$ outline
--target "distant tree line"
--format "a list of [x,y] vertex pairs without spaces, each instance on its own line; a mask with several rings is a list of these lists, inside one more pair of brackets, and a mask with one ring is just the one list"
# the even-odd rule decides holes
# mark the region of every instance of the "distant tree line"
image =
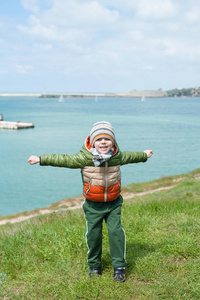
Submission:
[[194,88],[190,88],[174,89],[166,91],[169,97],[182,97],[186,96],[195,97],[200,97],[200,87],[196,87]]

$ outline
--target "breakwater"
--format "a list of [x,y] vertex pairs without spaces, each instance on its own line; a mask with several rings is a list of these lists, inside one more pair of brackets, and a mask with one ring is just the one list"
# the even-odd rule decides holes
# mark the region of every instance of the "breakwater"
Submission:
[[22,129],[30,128],[34,128],[34,124],[32,123],[17,122],[1,121],[0,122],[0,129],[11,129],[15,130]]
[[62,95],[63,98],[92,98],[105,97],[109,98],[113,97],[132,98],[139,98],[143,97],[156,98],[161,98],[169,96],[167,94],[167,93],[160,89],[158,90],[150,90],[140,91],[134,90],[128,93],[70,93],[72,94],[65,93],[61,94],[55,93],[43,93],[38,97],[43,98],[58,98]]
[[61,93],[55,92],[45,93],[47,92],[39,93],[0,93],[0,97],[29,97],[50,98],[60,98],[61,94],[64,98],[94,98],[103,97],[110,98],[114,97],[123,98],[139,98],[143,97],[154,98],[163,98],[168,97],[168,96],[167,92],[163,91],[162,92],[162,88],[157,90],[142,90],[144,91],[133,90],[127,93]]
[[74,94],[67,94],[65,93],[61,94],[53,93],[45,94],[44,93],[40,95],[39,98],[60,98],[61,95],[64,98],[91,98],[108,97],[127,97],[127,94],[78,94],[80,93]]

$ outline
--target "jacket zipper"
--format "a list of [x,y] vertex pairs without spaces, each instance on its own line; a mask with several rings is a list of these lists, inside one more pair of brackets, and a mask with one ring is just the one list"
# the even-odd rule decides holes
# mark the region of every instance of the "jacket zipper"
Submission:
[[91,183],[90,183],[88,188],[86,192],[85,193],[84,197],[86,198],[91,186]]
[[107,196],[108,182],[108,163],[106,160],[105,165],[105,187],[104,198],[104,202],[107,202]]

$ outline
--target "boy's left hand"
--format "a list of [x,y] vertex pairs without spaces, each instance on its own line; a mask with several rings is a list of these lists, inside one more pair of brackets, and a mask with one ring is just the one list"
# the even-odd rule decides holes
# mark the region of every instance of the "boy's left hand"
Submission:
[[40,162],[40,158],[34,155],[32,155],[28,160],[28,162],[32,165],[36,164]]
[[151,150],[145,150],[144,152],[146,153],[148,158],[149,158],[153,155],[153,151]]

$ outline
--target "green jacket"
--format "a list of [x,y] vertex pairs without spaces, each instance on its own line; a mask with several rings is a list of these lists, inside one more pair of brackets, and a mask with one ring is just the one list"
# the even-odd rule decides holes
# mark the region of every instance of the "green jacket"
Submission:
[[127,151],[121,152],[117,144],[114,146],[114,150],[113,155],[107,162],[102,163],[99,167],[94,167],[93,156],[90,151],[91,147],[88,136],[85,143],[82,148],[78,153],[74,155],[64,154],[45,154],[41,155],[40,160],[40,164],[43,166],[50,166],[70,168],[75,169],[79,168],[82,172],[82,176],[84,187],[84,196],[89,200],[97,202],[112,201],[117,199],[120,193],[121,187],[121,177],[120,166],[132,163],[147,162],[147,155],[145,152],[141,152]]

